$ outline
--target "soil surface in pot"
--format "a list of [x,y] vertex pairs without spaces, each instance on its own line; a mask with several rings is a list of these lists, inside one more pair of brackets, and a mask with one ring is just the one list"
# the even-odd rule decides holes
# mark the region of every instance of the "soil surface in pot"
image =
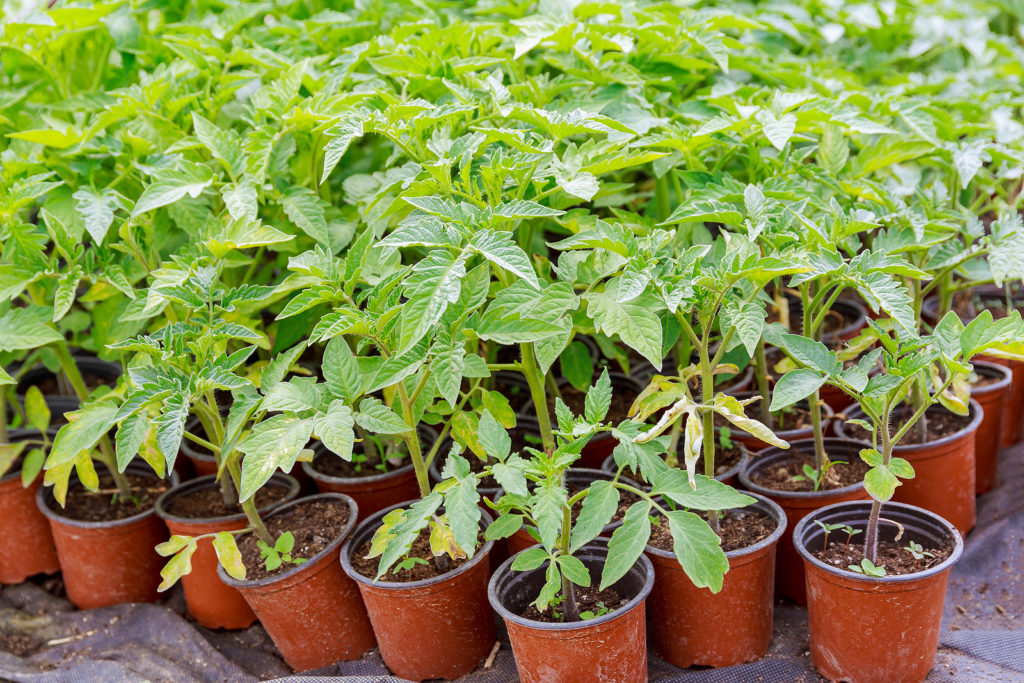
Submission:
[[[96,388],[102,386],[107,386],[112,387],[116,385],[117,379],[89,372],[82,372],[82,378],[87,388],[91,391]],[[50,375],[33,384],[39,389],[42,394],[51,396],[58,395],[64,395],[56,376]]]
[[[719,475],[730,470],[740,462],[743,452],[737,445],[726,449],[717,446],[715,456],[715,476]],[[700,474],[704,474],[704,464],[702,456],[696,463],[695,471]]]
[[[968,426],[973,418],[969,415],[963,416],[954,414],[941,407],[933,407],[926,411],[928,442],[936,441],[956,433]],[[890,435],[894,436],[905,423],[913,413],[911,408],[904,406],[894,411],[890,425]],[[920,420],[907,432],[898,445],[920,444],[923,425]],[[845,428],[850,438],[871,441],[871,434],[860,425],[846,423]]]
[[[633,389],[616,385],[613,381],[612,388],[612,395],[609,408],[605,421],[617,425],[622,421],[628,419],[629,410],[638,395]],[[574,415],[584,415],[586,392],[581,391],[570,385],[567,385],[559,388],[562,399],[571,410]],[[555,415],[554,398],[549,396],[549,404],[550,414],[553,420]]]
[[[184,495],[173,495],[167,502],[166,511],[172,515],[188,519],[199,519],[232,516],[243,512],[239,504],[225,504],[221,492],[220,485],[199,488]],[[258,490],[255,495],[255,502],[258,509],[263,509],[284,499],[288,494],[288,488],[271,484]]]
[[996,384],[1004,380],[1004,376],[1001,374],[987,368],[975,366],[974,371],[976,378],[970,382],[972,388],[980,388]]
[[347,461],[333,453],[320,453],[313,459],[312,468],[318,472],[328,476],[340,478],[355,478],[375,476],[388,473],[407,465],[411,461],[403,454],[396,465],[386,463],[384,470],[378,467],[381,463],[381,457],[379,453],[368,457],[364,462]]
[[[809,409],[797,406],[780,412],[771,414],[771,422],[768,426],[775,432],[789,431],[808,428],[812,426],[811,414]],[[715,428],[728,427],[735,433],[741,431],[726,419],[716,413],[714,417]],[[748,417],[761,421],[761,414],[755,403],[748,407],[746,413]],[[823,423],[825,417],[823,413]]]
[[[935,557],[925,556],[919,560],[914,558],[913,554],[906,549],[909,543],[902,545],[897,542],[879,540],[878,545],[878,556],[875,565],[885,568],[887,575],[905,575],[923,571],[944,561],[953,551],[952,543],[939,547],[923,546],[923,551],[930,553]],[[864,545],[851,544],[847,547],[845,534],[840,529],[831,533],[827,549],[811,552],[816,558],[829,565],[845,569],[852,565],[859,566],[864,556]]]
[[[521,384],[506,383],[501,376],[496,376],[494,382],[492,389],[502,395],[507,399],[510,406],[517,413],[524,407],[531,397],[529,389]],[[469,386],[467,382],[464,390],[468,390]]]
[[[810,492],[814,490],[813,483],[807,480],[797,480],[793,477],[803,476],[803,465],[815,466],[814,453],[802,451],[791,451],[789,461],[751,473],[751,479],[755,484],[777,491]],[[829,469],[819,490],[824,491],[842,488],[861,482],[869,467],[860,457],[852,456],[847,458],[832,458],[833,466]]]
[[80,485],[71,486],[66,497],[66,504],[63,509],[55,501],[49,503],[51,508],[66,518],[89,522],[101,522],[114,521],[131,517],[152,508],[157,498],[170,488],[170,482],[143,475],[124,473],[132,491],[133,500],[114,499],[117,493],[116,486],[109,477],[101,478],[99,490],[93,493]]
[[[630,599],[622,597],[614,588],[608,588],[602,591],[591,588],[585,588],[573,584],[573,596],[575,597],[579,614],[589,612],[596,617],[620,608],[628,603]],[[536,606],[531,604],[519,615],[524,618],[541,623],[561,623],[565,621],[563,612],[558,605],[553,605],[543,612],[539,611]],[[586,621],[580,618],[580,622]]]
[[[350,514],[349,507],[342,501],[330,499],[301,501],[286,510],[265,520],[266,529],[275,540],[286,532],[291,532],[296,541],[290,554],[293,559],[309,560],[321,552],[335,540],[347,524]],[[245,566],[247,580],[259,580],[290,570],[295,564],[286,563],[269,572],[261,555],[256,534],[247,534],[239,538],[238,545]]]
[[[405,583],[433,578],[451,572],[467,562],[472,558],[462,558],[455,560],[444,554],[443,559],[447,561],[447,566],[442,570],[435,565],[434,556],[430,547],[430,526],[422,530],[413,543],[406,558],[416,558],[426,562],[417,562],[409,569],[397,569],[395,565],[381,577],[381,581]],[[360,545],[350,560],[353,568],[362,575],[373,580],[377,575],[380,556],[368,558],[372,544],[372,539]],[[478,538],[481,545],[484,541],[482,534]]]
[[[723,551],[727,552],[752,546],[771,535],[777,527],[776,521],[767,513],[760,510],[739,508],[739,509],[721,511],[719,520],[721,544]],[[659,524],[652,524],[648,545],[669,552],[673,551],[673,541],[668,522],[663,516],[658,515]],[[703,519],[707,520],[707,512],[701,511],[696,513]]]

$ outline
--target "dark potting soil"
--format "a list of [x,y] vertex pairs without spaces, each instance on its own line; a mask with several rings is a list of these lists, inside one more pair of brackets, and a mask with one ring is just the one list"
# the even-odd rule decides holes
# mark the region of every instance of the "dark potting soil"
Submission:
[[[965,428],[972,420],[971,415],[963,416],[954,414],[939,406],[933,406],[926,411],[928,442],[933,442],[954,434]],[[890,425],[890,435],[895,435],[905,422],[912,414],[912,410],[905,406],[894,411]],[[921,444],[922,423],[920,419],[907,433],[901,440],[900,444]],[[850,438],[871,441],[871,436],[869,432],[859,425],[846,423],[845,427]]]
[[[952,546],[932,547],[924,546],[923,550],[935,556],[918,560],[906,549],[910,542],[878,541],[878,556],[875,565],[885,568],[887,575],[902,575],[920,572],[940,563],[952,553]],[[846,533],[837,530],[830,534],[827,549],[812,551],[813,555],[826,564],[844,569],[851,565],[860,566],[864,553],[863,544],[846,544]]]
[[[117,379],[93,373],[85,372],[81,375],[87,388],[91,391],[100,386],[115,386]],[[50,375],[33,384],[37,386],[42,394],[52,396],[61,395],[61,389],[56,376]]]
[[517,413],[529,402],[531,395],[528,388],[519,384],[503,381],[503,379],[499,374],[495,379],[492,389],[504,396],[508,401],[511,408]]
[[[436,577],[450,572],[468,562],[470,558],[463,558],[454,561],[446,554],[437,559],[444,561],[444,569],[439,569],[435,562],[435,557],[431,551],[429,542],[430,530],[428,525],[414,541],[407,557],[425,560],[425,563],[418,562],[409,569],[399,570],[394,566],[381,577],[381,581],[406,583]],[[360,574],[370,579],[376,578],[380,557],[367,558],[373,541],[366,541],[356,551],[351,559],[352,566]]]
[[[350,512],[347,504],[338,500],[306,500],[298,503],[284,512],[264,520],[268,531],[275,540],[286,532],[291,532],[296,540],[290,555],[294,559],[309,560],[322,551],[336,539],[349,520]],[[285,563],[273,571],[268,571],[259,549],[258,540],[254,534],[246,534],[238,539],[238,545],[247,573],[246,580],[258,580],[290,570],[295,564]]]
[[[730,510],[721,511],[719,520],[721,544],[723,551],[727,552],[752,546],[771,535],[777,527],[776,521],[767,513],[757,509],[738,508]],[[667,551],[673,551],[673,541],[667,520],[659,514],[659,524],[652,524],[651,533],[648,545]],[[702,518],[707,520],[707,512],[696,512]]]
[[[794,480],[795,476],[803,476],[803,465],[814,467],[814,453],[792,449],[788,454],[790,460],[755,472],[751,478],[754,483],[767,488],[779,491],[810,492],[814,490],[813,483],[806,480]],[[838,489],[861,482],[869,467],[857,454],[831,457],[833,465],[826,473],[824,482],[818,489],[824,491]]]
[[522,453],[525,447],[528,446],[538,450],[543,450],[542,440],[540,434],[534,429],[520,425],[508,431],[511,441],[511,451]]
[[[241,507],[236,504],[225,504],[221,492],[220,484],[207,486],[193,490],[183,495],[175,495],[167,501],[166,511],[172,515],[189,519],[197,519],[223,517],[236,515],[242,513]],[[284,499],[288,493],[288,488],[271,483],[257,491],[255,495],[255,501],[258,509],[264,509]]]
[[[604,421],[617,425],[622,421],[628,419],[630,409],[638,394],[631,388],[616,386],[613,382],[612,389],[612,395],[609,409]],[[584,415],[586,393],[568,385],[559,388],[562,399],[571,410],[574,415]],[[554,400],[552,396],[549,400],[550,414],[553,422],[555,415]]]
[[391,472],[409,464],[409,460],[403,454],[397,466],[386,462],[383,469],[380,468],[381,458],[379,453],[362,462],[348,461],[332,453],[321,452],[313,459],[312,464],[313,469],[325,475],[340,478],[355,478],[375,476]]
[[[717,446],[715,456],[715,476],[720,475],[730,470],[740,462],[744,451],[739,446],[734,446],[726,449]],[[704,474],[704,466],[703,457],[697,460],[695,471],[700,474]]]
[[126,473],[125,476],[131,488],[133,496],[133,500],[124,500],[117,496],[116,486],[109,477],[101,477],[99,491],[92,492],[79,485],[71,486],[66,497],[66,504],[62,510],[56,502],[50,502],[51,509],[58,511],[61,515],[74,520],[92,522],[113,521],[128,518],[151,509],[159,496],[170,488],[170,482],[147,476]]
[[980,388],[993,385],[1003,381],[1004,377],[1001,373],[984,367],[974,366],[974,372],[977,378],[971,384],[972,388]]
[[[600,592],[593,587],[587,588],[581,587],[573,584],[573,592],[579,613],[591,612],[595,617],[602,611],[611,612],[622,607],[628,603],[630,599],[622,597],[614,588],[608,588]],[[564,610],[559,604],[550,606],[542,613],[532,604],[520,613],[522,617],[533,621],[545,623],[561,623],[565,621]],[[577,621],[585,621],[581,619]]]

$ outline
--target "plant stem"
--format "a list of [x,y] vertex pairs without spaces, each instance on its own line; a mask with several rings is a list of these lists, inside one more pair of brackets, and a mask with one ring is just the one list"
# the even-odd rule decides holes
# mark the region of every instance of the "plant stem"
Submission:
[[[405,441],[412,460],[421,497],[429,496],[431,489],[427,469],[420,446],[415,426],[411,431],[403,433],[402,437]],[[399,382],[397,386],[404,419],[407,424],[415,424],[412,408],[412,403],[403,382]]]
[[[565,621],[578,621],[578,607],[575,599],[572,582],[563,573],[561,575],[561,588],[565,601]],[[563,507],[562,523],[559,541],[561,555],[570,556],[571,522],[571,508],[568,502]],[[562,485],[565,486],[564,475]]]
[[[817,388],[808,398],[811,417],[814,443],[815,468],[819,475],[823,475],[823,469],[826,459],[824,448],[819,390]],[[803,308],[803,333],[806,338],[814,339],[813,314],[811,307],[811,296],[809,283],[800,286]]]
[[536,412],[544,450],[550,454],[555,450],[555,444],[545,390],[544,379],[541,374],[536,360],[533,343],[521,344],[523,368],[524,375],[529,386]]
[[760,405],[760,410],[761,420],[766,426],[771,426],[770,398],[768,384],[768,372],[764,338],[762,337],[758,341],[755,351],[755,378],[758,391],[761,396]]
[[7,444],[7,386],[0,386],[0,444]]
[[[703,452],[704,472],[712,477],[715,470],[714,415],[712,410],[703,410],[702,414],[703,428]],[[707,341],[707,332],[706,329],[698,349],[700,361],[702,400],[705,405],[710,404],[713,399],[713,370],[708,356]],[[716,534],[720,534],[719,513],[716,509],[708,512],[708,521],[711,528]]]
[[[249,525],[260,540],[269,545],[274,546],[274,540],[267,529],[259,515],[255,502],[255,494],[246,500],[240,503],[242,509],[247,519]],[[241,475],[240,465],[236,459],[228,462],[230,477],[235,483],[236,489],[240,489]]]

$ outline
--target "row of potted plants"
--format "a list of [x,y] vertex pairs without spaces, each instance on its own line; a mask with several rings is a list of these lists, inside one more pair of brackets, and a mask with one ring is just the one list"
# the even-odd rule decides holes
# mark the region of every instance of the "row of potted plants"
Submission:
[[[1019,71],[1011,25],[987,27],[984,53],[913,44],[847,10],[796,20],[782,6],[688,11],[666,6],[502,9],[500,21],[475,8],[423,8],[400,2],[339,13],[295,4],[192,16],[174,7],[148,15],[124,2],[95,10],[64,7],[3,24],[19,41],[18,73],[42,73],[46,85],[5,102],[1,335],[2,373],[0,583],[61,569],[69,599],[80,608],[153,599],[180,579],[192,618],[210,628],[244,628],[259,618],[290,665],[303,670],[358,657],[375,645],[394,674],[413,680],[468,674],[492,650],[495,612],[506,622],[522,680],[645,679],[647,639],[672,664],[727,666],[763,657],[770,640],[775,592],[809,604],[812,661],[831,680],[922,680],[933,663],[946,580],[974,520],[974,496],[992,486],[999,445],[1013,444],[1024,409],[1020,312],[1019,132],[1000,115],[1007,91],[982,63]],[[873,78],[908,59],[936,84],[882,97]],[[890,25],[915,26],[937,12],[956,25],[960,9],[888,9]],[[892,627],[912,650],[878,650],[877,624]],[[893,47],[867,59],[862,50],[885,37]],[[833,80],[806,75],[810,53]],[[971,76],[969,89],[947,87],[952,74]],[[82,56],[65,74],[69,44]]]

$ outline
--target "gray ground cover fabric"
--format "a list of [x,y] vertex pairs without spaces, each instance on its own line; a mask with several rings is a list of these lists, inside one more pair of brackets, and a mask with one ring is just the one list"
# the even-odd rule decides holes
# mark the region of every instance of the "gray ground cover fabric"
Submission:
[[[0,680],[30,683],[248,683],[267,679],[291,683],[390,683],[402,680],[390,675],[376,651],[358,661],[337,664],[319,671],[293,675],[277,654],[267,635],[259,625],[237,632],[209,631],[187,620],[180,588],[161,605],[134,604],[81,612],[33,582],[4,588],[0,594],[0,634],[23,634],[27,640],[50,644],[27,658],[0,651]],[[1001,453],[999,488],[979,499],[978,526],[968,537],[964,556],[953,571],[948,591],[939,654],[928,682],[1024,682],[1024,444]],[[768,655],[757,663],[717,670],[679,670],[649,652],[650,680],[709,683],[822,681],[809,662],[806,610],[789,602],[776,605],[775,636]],[[494,683],[516,680],[515,665],[505,637],[491,669],[479,670],[461,680],[467,683]]]

